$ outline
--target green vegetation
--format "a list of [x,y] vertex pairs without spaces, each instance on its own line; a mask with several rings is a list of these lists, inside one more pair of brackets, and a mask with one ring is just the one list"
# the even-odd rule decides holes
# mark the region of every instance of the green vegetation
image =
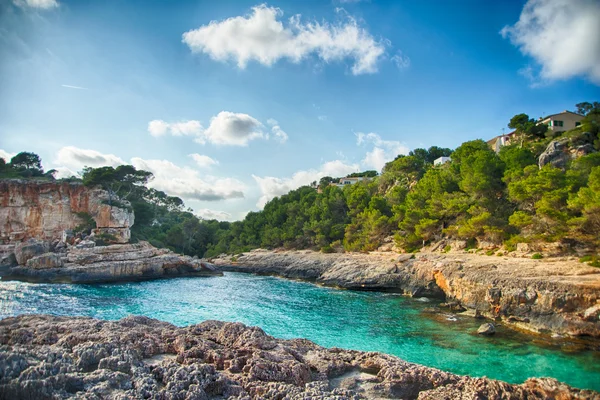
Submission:
[[543,257],[543,255],[539,253],[534,253],[531,258],[536,260],[544,258]]
[[17,179],[28,179],[53,180],[57,171],[53,169],[44,173],[40,157],[36,154],[29,152],[21,152],[16,155],[8,162],[2,158],[0,158],[0,179],[8,179],[12,178]]
[[[168,247],[181,253],[209,257],[224,253],[237,254],[259,247],[296,249],[311,248],[326,253],[336,251],[369,251],[377,249],[387,237],[394,237],[396,244],[409,252],[416,252],[425,245],[444,239],[465,240],[468,250],[476,251],[482,242],[494,249],[515,250],[518,243],[559,242],[596,248],[600,247],[600,153],[592,153],[575,159],[562,169],[548,164],[539,169],[537,159],[553,138],[546,126],[538,125],[524,113],[510,119],[509,126],[516,130],[515,138],[497,154],[482,140],[467,141],[453,151],[446,148],[417,149],[386,164],[379,176],[375,170],[352,175],[369,178],[341,188],[330,184],[340,178],[326,177],[273,199],[259,212],[250,212],[244,220],[231,223],[200,219],[184,207],[182,200],[146,186],[153,174],[127,165],[117,167],[85,168],[82,174],[82,183],[89,186],[100,185],[109,192],[108,204],[125,206],[130,203],[136,217],[132,232],[132,240],[147,240],[157,247]],[[568,147],[593,145],[600,151],[600,103],[578,103],[577,108],[585,117],[577,129],[557,134],[568,139]],[[8,164],[0,160],[0,177],[44,175],[39,157],[31,153],[20,153]],[[433,167],[433,161],[442,156],[451,156],[451,162]],[[492,249],[485,254],[504,254]]]
[[74,229],[73,233],[75,234],[82,233],[87,235],[91,234],[92,230],[96,228],[96,222],[90,214],[86,212],[79,212],[75,214],[80,218],[82,222]]

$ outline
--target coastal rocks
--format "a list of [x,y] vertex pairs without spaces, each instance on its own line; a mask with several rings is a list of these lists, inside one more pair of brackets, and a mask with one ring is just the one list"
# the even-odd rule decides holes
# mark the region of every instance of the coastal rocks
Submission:
[[96,222],[96,234],[109,233],[114,236],[119,243],[126,243],[130,238],[130,228],[134,223],[134,215],[130,203],[122,200],[117,201],[113,198],[103,189],[86,187],[79,183],[69,182],[57,182],[22,180],[13,179],[0,181],[0,241],[10,242],[26,240],[32,238],[47,240],[60,239],[67,242],[69,238],[63,238],[63,231],[72,230],[83,222],[78,214],[83,213],[89,214]]
[[539,260],[495,257],[471,254],[420,253],[415,255],[395,255],[384,253],[359,254],[355,253],[333,254],[323,254],[309,251],[275,251],[256,250],[238,256],[234,264],[229,257],[218,258],[213,261],[223,270],[283,276],[294,279],[303,279],[322,284],[356,290],[372,290],[400,292],[415,297],[434,297],[443,299],[457,311],[462,310],[491,319],[501,319],[507,324],[530,332],[600,338],[600,320],[595,317],[595,311],[585,312],[600,302],[600,269],[587,266],[574,260],[550,259]]
[[477,333],[480,335],[490,336],[495,334],[496,330],[494,325],[490,323],[484,323],[478,328]]
[[178,276],[215,276],[223,275],[210,264],[191,257],[176,254],[167,249],[158,249],[145,242],[135,244],[100,246],[91,247],[82,242],[85,246],[70,246],[65,253],[46,253],[30,258],[25,265],[11,266],[2,272],[2,278],[38,282],[83,283],[129,281],[153,279]]
[[55,253],[44,253],[44,254],[34,257],[28,260],[26,264],[28,268],[38,269],[61,268],[64,264],[61,254]]
[[41,240],[31,239],[30,240],[20,243],[15,246],[14,252],[17,263],[22,265],[27,263],[28,260],[34,257],[48,252],[50,248],[49,243]]
[[128,317],[118,321],[104,321],[87,318],[73,318],[38,315],[26,315],[0,320],[0,399],[62,398],[167,399],[207,399],[214,398],[245,399],[366,399],[385,398],[408,399],[470,399],[487,398],[534,399],[555,398],[600,399],[600,394],[589,390],[578,390],[552,379],[530,379],[520,386],[488,379],[461,376],[406,362],[398,358],[378,353],[324,348],[304,339],[282,340],[266,335],[262,330],[237,323],[210,321],[182,328],[144,317]]

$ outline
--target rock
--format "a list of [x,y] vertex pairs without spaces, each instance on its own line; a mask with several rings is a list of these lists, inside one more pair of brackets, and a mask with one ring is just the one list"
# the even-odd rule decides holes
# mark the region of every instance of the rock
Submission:
[[237,323],[209,321],[183,328],[144,317],[128,317],[118,321],[105,321],[86,318],[72,318],[43,315],[25,315],[0,320],[0,399],[62,398],[67,399],[141,399],[145,398],[162,399],[319,399],[328,400],[392,398],[411,399],[537,399],[556,398],[599,399],[600,394],[589,390],[579,390],[552,379],[530,379],[520,386],[490,379],[462,376],[407,362],[395,357],[379,353],[323,348],[305,339],[283,340],[266,335],[261,329]]
[[[66,243],[72,244],[72,230],[82,223],[82,219],[76,214],[81,213],[87,213],[93,218],[98,230],[109,229],[115,229],[120,242],[127,242],[130,237],[130,229],[134,222],[134,216],[130,203],[126,201],[109,198],[109,193],[98,187],[85,187],[81,183],[71,182],[55,182],[11,179],[0,181],[0,240],[25,240],[31,238],[35,238],[47,240],[60,239]],[[108,205],[111,200],[113,205]]]
[[64,265],[61,254],[48,252],[32,258],[28,260],[26,264],[28,268],[39,269],[59,268]]
[[583,317],[584,320],[592,322],[598,322],[600,318],[600,303],[599,303],[585,310]]
[[78,249],[83,249],[92,248],[96,245],[94,241],[88,240],[83,240],[79,243],[74,247]]
[[50,253],[31,259],[26,266],[20,266],[9,268],[2,273],[3,278],[37,282],[86,283],[132,281],[181,276],[218,276],[223,274],[212,265],[188,256],[178,255],[166,249],[158,249],[145,242],[134,244],[120,244],[105,246],[91,247],[83,241],[76,246],[67,249],[66,254]]
[[481,335],[490,336],[495,334],[496,330],[494,325],[490,323],[484,323],[478,328],[477,333]]
[[71,229],[67,229],[62,231],[61,240],[64,243],[73,244],[75,237],[73,232]]
[[567,163],[572,160],[588,154],[594,153],[595,150],[592,144],[588,142],[591,136],[587,133],[583,133],[580,138],[569,138],[567,137],[554,140],[550,142],[544,152],[540,156],[538,160],[538,164],[541,169],[545,165],[550,164],[556,167],[561,168],[566,167]]
[[19,244],[15,246],[15,256],[18,264],[22,265],[26,264],[28,260],[34,257],[48,252],[50,247],[48,242],[47,242],[41,240],[31,239],[27,241]]
[[5,253],[1,255],[0,256],[0,268],[12,267],[17,265],[18,264],[14,253],[10,252],[11,253]]

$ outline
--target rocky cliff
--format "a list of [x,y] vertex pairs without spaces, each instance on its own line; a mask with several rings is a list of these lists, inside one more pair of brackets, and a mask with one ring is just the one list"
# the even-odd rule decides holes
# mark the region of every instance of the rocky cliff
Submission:
[[503,322],[525,330],[551,334],[600,338],[600,270],[570,259],[537,260],[467,254],[420,253],[416,255],[388,253],[359,254],[355,253],[335,254],[324,254],[307,251],[274,252],[263,250],[256,250],[239,256],[234,263],[227,257],[213,260],[218,267],[225,270],[277,275],[289,278],[310,280],[322,284],[358,290],[382,290],[402,292],[417,297],[438,297],[443,299],[455,310],[469,312]]
[[29,240],[15,246],[12,251],[3,257],[0,263],[0,275],[4,279],[11,279],[35,282],[66,283],[89,283],[134,281],[181,276],[211,276],[223,275],[210,264],[189,256],[179,255],[167,249],[158,249],[145,242],[133,244],[119,244],[96,247],[93,241],[82,241],[78,245],[59,248],[52,248],[48,242],[37,240]]
[[117,321],[104,321],[87,318],[73,318],[36,315],[28,315],[0,320],[0,400],[65,398],[92,399],[319,399],[515,399],[600,399],[598,392],[574,389],[553,379],[530,379],[520,386],[490,379],[461,376],[406,362],[398,358],[378,353],[324,348],[304,339],[282,340],[266,335],[261,329],[240,324],[211,321],[183,328],[144,317],[130,317]]
[[0,180],[0,242],[14,242],[34,238],[49,240],[60,239],[64,231],[73,229],[83,222],[76,213],[87,213],[95,220],[97,228],[96,233],[109,233],[115,236],[119,242],[126,243],[130,238],[130,229],[134,222],[134,215],[127,202],[119,201],[120,206],[110,205],[108,192],[99,188],[88,188],[79,183],[67,182],[56,182],[21,180]]

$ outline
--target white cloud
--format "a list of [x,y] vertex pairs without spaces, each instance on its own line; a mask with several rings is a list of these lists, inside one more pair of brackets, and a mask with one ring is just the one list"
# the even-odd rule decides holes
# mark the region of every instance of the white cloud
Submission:
[[148,131],[152,136],[157,137],[165,135],[169,133],[174,136],[201,135],[203,128],[199,121],[193,120],[184,121],[172,123],[168,123],[162,120],[151,120],[148,125]]
[[82,90],[89,90],[88,88],[84,87],[70,85],[62,84],[61,86],[66,88]]
[[196,137],[195,141],[202,144],[208,142],[219,145],[228,145],[247,146],[249,141],[259,138],[264,138],[264,134],[261,129],[263,125],[256,119],[247,114],[239,113],[235,113],[227,111],[222,111],[211,119],[210,124],[208,128],[202,132]]
[[256,207],[263,208],[266,203],[273,198],[287,193],[292,190],[304,185],[307,185],[314,181],[318,181],[322,177],[326,176],[337,177],[342,177],[359,170],[358,164],[347,164],[339,160],[335,160],[323,164],[318,170],[314,169],[303,171],[298,171],[290,177],[285,178],[252,176],[257,183],[261,192],[261,196]]
[[213,210],[209,209],[200,209],[195,211],[195,214],[203,219],[208,220],[210,220],[215,219],[220,221],[227,220],[227,221],[231,220],[232,216],[231,214],[224,211]]
[[316,118],[319,118],[317,119],[321,121],[325,121],[329,118],[325,115],[320,115]]
[[398,141],[383,140],[378,134],[372,133],[365,134],[360,132],[356,134],[357,138],[357,145],[365,145],[370,143],[374,146],[372,150],[368,151],[362,163],[365,167],[372,168],[378,171],[380,171],[386,163],[396,158],[397,155],[402,154],[407,155],[409,152],[409,148]]
[[394,55],[391,59],[396,65],[399,69],[405,69],[409,67],[411,63],[410,58],[402,53],[401,51],[398,51],[396,55]]
[[525,4],[518,21],[512,26],[505,26],[500,32],[503,37],[508,37],[514,45],[518,47],[523,54],[533,57],[541,66],[540,81],[567,79],[577,76],[583,76],[595,83],[600,85],[600,22],[600,3],[596,0],[530,0]]
[[56,0],[13,0],[13,2],[16,6],[24,8],[25,7],[33,8],[46,9],[54,8],[60,6]]
[[78,177],[79,173],[70,169],[70,168],[59,166],[61,167],[57,167],[53,168],[58,172],[54,175],[56,179],[69,178],[73,176]]
[[213,21],[197,29],[183,33],[183,42],[188,45],[192,52],[206,54],[216,61],[224,62],[232,60],[243,70],[250,60],[269,66],[282,59],[287,59],[292,62],[297,63],[311,55],[315,56],[325,63],[350,59],[354,62],[351,69],[354,75],[377,72],[377,63],[383,57],[385,50],[384,41],[378,41],[365,29],[358,26],[357,21],[349,17],[346,22],[334,24],[314,22],[301,22],[300,15],[291,16],[285,25],[279,18],[284,14],[279,8],[269,7],[263,4],[253,7],[251,15],[232,17],[219,22]]
[[237,198],[243,198],[245,187],[243,183],[235,179],[227,178],[217,178],[209,176],[204,176],[202,180],[198,171],[187,167],[180,167],[167,160],[147,160],[135,157],[131,159],[132,165],[139,169],[149,171],[154,174],[154,178],[148,185],[149,187],[164,191],[170,195],[178,196],[187,199],[191,199],[203,201],[214,201]]
[[279,125],[278,121],[277,121],[273,119],[267,119],[267,124],[271,126],[271,132],[274,136],[275,140],[276,140],[281,143],[285,143],[288,139],[289,138],[288,134],[284,131],[283,131]]
[[214,165],[218,165],[219,163],[218,161],[208,156],[195,153],[193,154],[189,154],[189,157],[193,158],[193,159],[199,167],[204,168],[209,168]]
[[119,165],[127,164],[125,161],[113,154],[103,154],[94,150],[82,149],[72,146],[68,146],[60,149],[57,153],[54,164],[61,166],[79,170],[86,166],[92,167],[111,166],[115,167]]
[[4,150],[0,149],[0,158],[3,158],[6,162],[6,163],[10,162],[10,160],[18,153],[11,153],[7,152]]

